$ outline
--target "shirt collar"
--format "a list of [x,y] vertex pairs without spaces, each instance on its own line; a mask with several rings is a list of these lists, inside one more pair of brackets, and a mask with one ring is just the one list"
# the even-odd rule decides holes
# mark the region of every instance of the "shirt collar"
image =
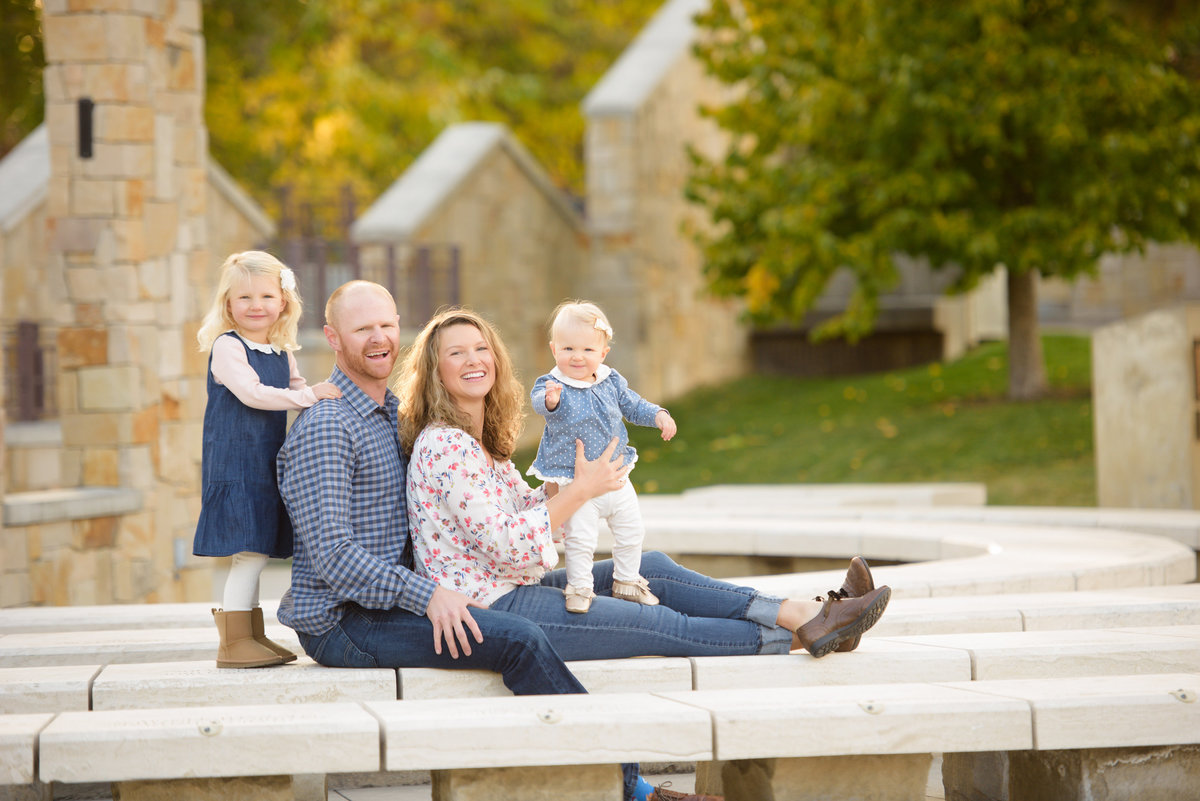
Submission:
[[368,395],[335,365],[328,380],[343,391],[343,398],[359,415],[363,417],[382,408],[389,414],[393,416],[397,415],[399,401],[389,388],[385,390],[385,400],[382,406]]
[[601,363],[595,372],[596,378],[595,382],[591,382],[574,379],[568,377],[556,366],[551,371],[551,375],[557,380],[569,386],[582,389],[588,389],[602,382],[612,373],[612,369],[608,365]]
[[268,354],[278,354],[282,352],[280,348],[268,343],[259,343],[248,340],[237,332],[231,329],[231,332],[235,334],[247,347],[256,351]]

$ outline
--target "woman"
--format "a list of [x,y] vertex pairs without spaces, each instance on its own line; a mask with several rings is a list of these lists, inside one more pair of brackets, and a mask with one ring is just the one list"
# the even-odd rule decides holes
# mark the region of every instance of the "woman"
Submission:
[[507,351],[495,329],[479,315],[460,308],[437,314],[419,334],[406,359],[398,389],[402,446],[411,456],[408,471],[408,509],[418,571],[492,609],[521,615],[540,626],[564,660],[584,660],[644,655],[691,656],[785,653],[802,646],[815,657],[856,647],[859,636],[879,619],[891,595],[888,587],[875,588],[864,560],[854,559],[844,587],[814,601],[785,600],[715,580],[679,566],[661,552],[644,554],[640,570],[661,605],[649,606],[612,598],[612,560],[598,562],[594,568],[596,597],[588,614],[574,615],[564,608],[564,570],[550,572],[558,560],[552,536],[588,499],[619,488],[626,479],[624,465],[610,460],[616,440],[596,461],[587,461],[577,443],[575,479],[552,497],[529,487],[510,460],[522,425],[524,392],[514,375]]

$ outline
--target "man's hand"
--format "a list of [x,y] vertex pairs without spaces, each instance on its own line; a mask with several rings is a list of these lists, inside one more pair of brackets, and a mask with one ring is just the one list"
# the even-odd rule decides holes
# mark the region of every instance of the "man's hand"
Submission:
[[560,383],[548,380],[545,384],[545,403],[547,410],[552,411],[556,409],[559,404],[563,387]]
[[485,608],[485,606],[470,599],[462,593],[439,586],[436,587],[426,610],[426,615],[433,623],[434,649],[436,654],[441,655],[443,637],[451,658],[457,659],[459,655],[458,647],[460,643],[464,655],[471,656],[470,638],[467,633],[468,628],[478,644],[483,642],[482,633],[470,613],[468,607]]

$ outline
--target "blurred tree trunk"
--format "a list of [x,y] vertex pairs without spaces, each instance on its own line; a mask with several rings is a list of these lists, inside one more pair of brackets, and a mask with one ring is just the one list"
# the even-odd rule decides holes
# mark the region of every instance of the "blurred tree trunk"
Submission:
[[1044,396],[1048,389],[1038,317],[1037,298],[1037,287],[1038,273],[1032,271],[1016,272],[1009,270],[1007,276],[1009,347],[1009,398],[1016,400],[1031,400]]

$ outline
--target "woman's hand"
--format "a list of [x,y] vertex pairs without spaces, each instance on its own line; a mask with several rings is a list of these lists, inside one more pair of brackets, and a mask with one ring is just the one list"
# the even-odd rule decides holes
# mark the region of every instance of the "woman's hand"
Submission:
[[628,472],[623,455],[619,460],[612,459],[619,440],[614,437],[599,457],[595,460],[590,461],[585,458],[584,446],[581,440],[576,439],[576,450],[574,480],[571,484],[579,484],[587,500],[618,489],[625,483]]

